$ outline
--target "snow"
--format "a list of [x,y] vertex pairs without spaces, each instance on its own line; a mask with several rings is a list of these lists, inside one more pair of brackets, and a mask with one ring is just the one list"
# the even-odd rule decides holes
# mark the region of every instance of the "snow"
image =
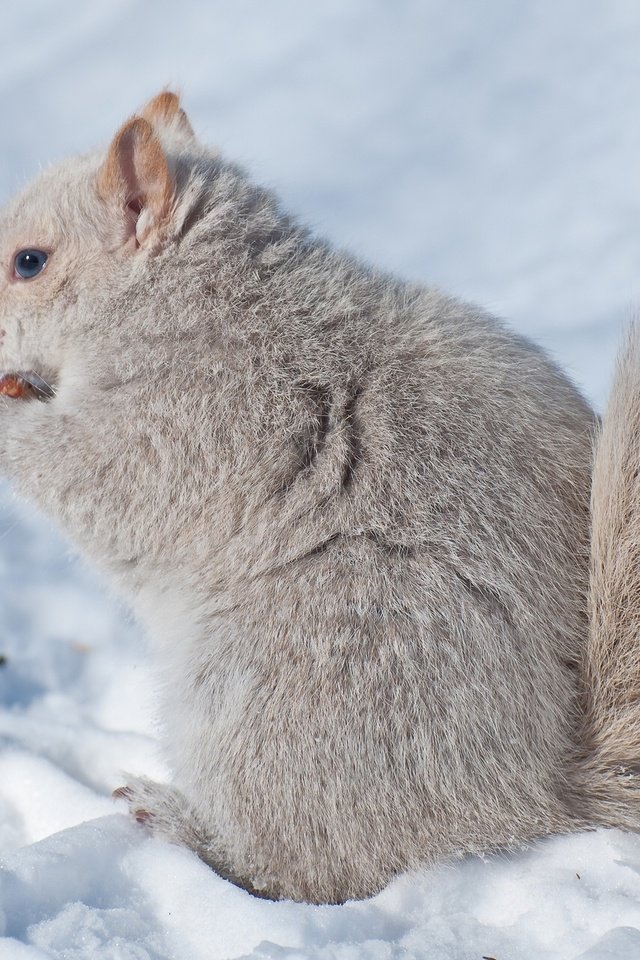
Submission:
[[[485,305],[546,345],[573,374],[596,404],[603,404],[620,329],[640,301],[640,122],[640,8],[635,0],[538,0],[537,4],[464,0],[325,0],[323,4],[137,0],[95,0],[91,3],[33,1],[3,6],[0,40],[0,98],[4,119],[0,161],[0,202],[48,162],[105,141],[132,110],[165,84],[180,86],[195,129],[280,192],[287,205],[337,243],[413,279],[428,281]],[[141,636],[46,519],[2,486],[0,500],[0,702],[0,960],[169,960],[261,958],[480,960],[619,960],[640,957],[640,838],[610,830],[553,839],[507,855],[476,858],[399,878],[374,899],[333,908],[259,901],[215,876],[190,853],[148,837],[109,796],[127,772],[167,777],[156,746],[154,679]]]

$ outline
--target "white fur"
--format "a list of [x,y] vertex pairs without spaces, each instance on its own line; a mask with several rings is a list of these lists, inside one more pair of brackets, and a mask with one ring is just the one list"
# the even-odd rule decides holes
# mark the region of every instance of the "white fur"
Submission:
[[[588,625],[589,510],[595,417],[576,389],[540,350],[472,306],[381,274],[313,238],[238,169],[197,143],[175,97],[164,93],[121,129],[107,151],[72,160],[46,173],[0,216],[0,366],[8,371],[33,369],[56,384],[51,401],[5,401],[0,407],[0,464],[19,490],[49,510],[127,598],[149,631],[164,682],[161,706],[173,787],[136,780],[125,791],[133,812],[161,834],[190,846],[220,873],[263,895],[333,902],[372,894],[399,871],[443,858],[603,822],[637,826],[636,733],[626,738],[623,758],[609,736],[612,707],[598,708],[598,650],[605,633]],[[11,278],[16,250],[40,246],[51,253],[43,275],[27,283]],[[606,635],[608,683],[613,689],[623,675],[614,626]],[[603,464],[604,485],[615,491],[623,466]],[[608,567],[592,589],[606,593],[622,568]],[[620,793],[620,760],[629,761]]]

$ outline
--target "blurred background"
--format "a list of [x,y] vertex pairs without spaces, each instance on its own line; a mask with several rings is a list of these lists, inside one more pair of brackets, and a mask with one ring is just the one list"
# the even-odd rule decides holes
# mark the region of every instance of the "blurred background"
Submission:
[[[384,267],[479,303],[544,344],[571,373],[598,407],[603,404],[620,330],[640,302],[640,4],[635,0],[536,0],[325,0],[321,3],[196,0],[57,0],[33,0],[28,4],[3,4],[0,40],[0,203],[49,163],[107,141],[127,116],[167,84],[180,90],[196,131],[279,192],[286,206],[333,241]],[[0,670],[0,736],[74,773],[88,769],[83,752],[104,756],[79,730],[135,729],[153,735],[137,633],[48,522],[5,487],[0,488],[0,651],[8,660]],[[106,792],[114,772],[106,768],[94,784]]]

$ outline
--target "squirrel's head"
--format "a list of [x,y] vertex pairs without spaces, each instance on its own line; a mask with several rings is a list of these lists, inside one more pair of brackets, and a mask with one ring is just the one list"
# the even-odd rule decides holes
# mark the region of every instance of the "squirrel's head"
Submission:
[[184,224],[185,213],[180,208],[178,167],[192,154],[194,164],[203,153],[175,93],[163,92],[120,128],[107,150],[67,161],[45,172],[0,214],[0,372],[34,372],[46,380],[55,379],[69,351],[74,349],[74,337],[85,335],[92,322],[92,305],[126,291],[138,278],[142,283],[151,261],[171,243]]

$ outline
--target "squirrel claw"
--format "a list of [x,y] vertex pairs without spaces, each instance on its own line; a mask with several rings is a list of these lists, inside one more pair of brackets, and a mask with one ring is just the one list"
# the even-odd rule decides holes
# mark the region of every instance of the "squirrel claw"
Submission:
[[130,788],[126,786],[122,786],[112,791],[112,799],[120,799],[129,800],[131,797],[131,792]]
[[129,812],[136,822],[144,826],[151,827],[154,816],[150,811],[144,808],[132,806],[135,801],[135,791],[129,786],[123,786],[116,789],[112,792],[113,799],[124,799],[129,805]]
[[154,818],[152,813],[144,809],[136,809],[131,812],[136,822],[144,826],[150,827],[152,822]]

